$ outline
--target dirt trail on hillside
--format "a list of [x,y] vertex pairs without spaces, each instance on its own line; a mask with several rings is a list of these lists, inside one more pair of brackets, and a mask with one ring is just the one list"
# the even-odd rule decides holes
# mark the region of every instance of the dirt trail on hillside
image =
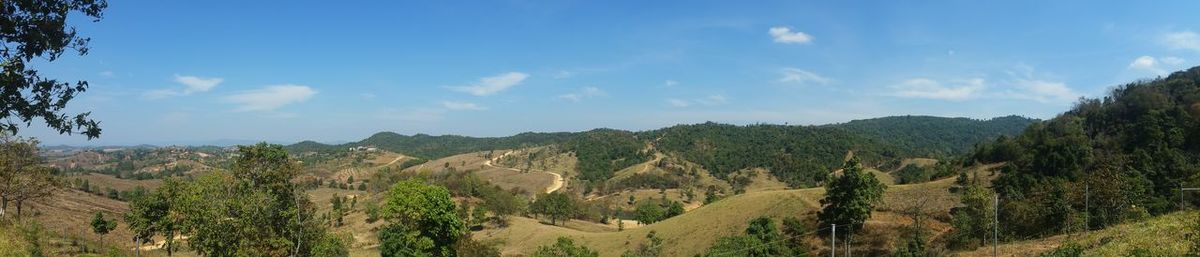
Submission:
[[[546,173],[551,175],[555,177],[554,181],[550,186],[546,188],[545,193],[551,193],[557,191],[562,188],[566,185],[565,178],[557,173],[546,171],[538,171],[536,172]],[[507,167],[502,167],[493,165],[493,163],[498,161],[500,159],[514,153],[514,151],[508,151],[500,156],[490,159],[486,160],[483,164],[486,166],[494,168],[501,168],[513,171],[520,171],[519,169]]]

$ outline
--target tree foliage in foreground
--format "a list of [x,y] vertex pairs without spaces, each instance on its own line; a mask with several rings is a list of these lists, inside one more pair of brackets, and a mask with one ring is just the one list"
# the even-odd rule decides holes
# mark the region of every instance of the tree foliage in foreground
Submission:
[[453,245],[466,234],[466,224],[457,214],[457,207],[451,198],[449,191],[440,186],[429,185],[422,181],[413,179],[396,183],[387,193],[386,202],[381,208],[382,218],[390,223],[377,232],[381,244],[380,249],[382,256],[455,256]]
[[818,215],[822,228],[835,223],[840,229],[848,225],[853,231],[860,231],[864,223],[870,216],[875,204],[879,203],[887,186],[877,180],[874,174],[864,171],[857,158],[852,158],[844,164],[841,176],[832,176],[825,187],[827,195],[819,201],[824,207]]
[[63,82],[42,76],[31,64],[36,59],[53,62],[70,49],[84,56],[88,51],[89,38],[78,35],[75,29],[69,26],[67,21],[69,17],[88,17],[98,22],[108,2],[102,0],[10,0],[0,2],[0,41],[4,46],[0,51],[0,103],[0,120],[5,120],[0,126],[0,131],[16,134],[21,122],[27,127],[39,118],[49,127],[62,134],[82,133],[90,139],[99,137],[101,131],[97,122],[89,118],[90,112],[76,114],[72,117],[65,113],[66,106],[76,95],[87,90],[87,81]]
[[299,186],[291,182],[298,168],[281,146],[261,143],[253,146],[240,146],[231,171],[213,171],[186,182],[167,181],[162,187],[131,202],[131,211],[126,218],[136,236],[151,239],[156,235],[167,237],[177,233],[188,236],[187,243],[190,249],[203,256],[326,256],[330,254],[340,255],[349,244],[330,234],[325,227],[326,221],[315,216],[315,206]]

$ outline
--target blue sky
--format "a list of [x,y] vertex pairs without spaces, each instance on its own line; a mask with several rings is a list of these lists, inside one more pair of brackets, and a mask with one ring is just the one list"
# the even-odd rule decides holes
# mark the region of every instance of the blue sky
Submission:
[[39,65],[43,72],[59,79],[90,81],[92,87],[69,106],[73,111],[91,111],[104,130],[100,139],[88,141],[82,136],[61,136],[35,125],[20,132],[49,144],[171,144],[229,139],[291,142],[307,139],[330,142],[357,140],[378,132],[504,136],[526,131],[578,131],[601,127],[638,130],[696,122],[821,124],[892,115],[927,115],[986,118],[1011,114],[1046,119],[1069,108],[1078,97],[1099,97],[1116,84],[1159,76],[1200,63],[1200,1],[1138,3],[1081,1],[942,1],[915,3],[904,1],[592,1],[402,1],[339,3],[324,1],[112,1],[101,22],[74,21],[81,33],[92,38],[90,54]]

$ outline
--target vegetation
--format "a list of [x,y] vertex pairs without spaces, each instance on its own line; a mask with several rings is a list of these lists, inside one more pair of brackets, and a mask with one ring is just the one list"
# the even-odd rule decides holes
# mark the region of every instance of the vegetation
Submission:
[[[1150,215],[1160,215],[1180,208],[1180,202],[1194,204],[1200,201],[1197,197],[1180,198],[1179,187],[1200,184],[1200,112],[1200,67],[1172,74],[1168,77],[1119,86],[1103,99],[1083,99],[1070,110],[1053,119],[1032,125],[1022,134],[1013,138],[1001,138],[976,148],[970,157],[977,162],[1008,162],[994,187],[1001,199],[1001,223],[1014,225],[1003,227],[1001,233],[1008,238],[1021,238],[1103,227]],[[1084,205],[1085,191],[1090,204]]]
[[23,204],[27,201],[47,197],[60,186],[60,182],[51,169],[43,165],[43,161],[37,154],[37,141],[22,139],[0,133],[0,165],[0,187],[0,218],[4,218],[10,201],[16,204],[17,217],[21,215]]
[[915,164],[907,165],[892,173],[896,179],[896,184],[910,184],[930,181],[955,175],[956,165],[946,161],[940,161],[936,164],[928,167],[923,167]]
[[390,223],[377,232],[381,244],[380,249],[382,256],[454,256],[454,245],[466,232],[466,225],[456,212],[457,206],[451,199],[450,192],[443,187],[430,185],[418,180],[407,180],[396,183],[386,194],[387,202],[381,207],[382,218]]
[[624,131],[607,129],[598,129],[582,133],[563,144],[564,148],[575,153],[578,161],[576,170],[580,172],[580,178],[587,181],[598,182],[611,178],[614,172],[627,167],[650,160],[652,156],[646,151],[647,143],[638,138],[636,134]]
[[544,215],[550,219],[551,224],[557,224],[558,220],[564,222],[577,214],[580,208],[576,200],[564,193],[554,192],[541,195],[530,205],[530,212],[536,215]]
[[125,216],[136,236],[149,239],[156,235],[164,236],[166,240],[176,233],[187,235],[189,248],[199,254],[208,256],[275,255],[315,256],[315,250],[323,253],[336,252],[336,244],[330,244],[324,221],[315,217],[315,206],[292,180],[297,170],[296,163],[291,160],[281,146],[262,143],[254,146],[243,146],[238,149],[239,158],[233,163],[231,172],[215,171],[200,176],[186,183],[169,182],[151,193],[142,196],[131,203],[131,213]]
[[560,237],[554,244],[547,246],[541,246],[531,255],[534,257],[595,257],[599,256],[599,253],[582,245],[576,246],[574,241],[570,238],[566,237]]
[[745,235],[737,236],[722,237],[711,247],[707,251],[703,256],[742,256],[765,257],[802,256],[807,256],[807,250],[802,248],[803,244],[788,244],[784,234],[780,232],[774,221],[767,217],[760,217],[750,221],[750,226],[745,230]]
[[860,120],[825,126],[841,129],[893,145],[899,149],[905,149],[910,155],[940,158],[957,156],[972,151],[972,145],[1006,135],[1011,136],[1019,133],[1037,120],[1016,116],[998,117],[986,120],[980,120],[965,118],[949,118],[925,116],[893,116],[879,118]]
[[881,201],[887,186],[878,181],[874,174],[863,171],[862,167],[856,158],[851,158],[843,167],[841,176],[832,177],[826,185],[826,196],[820,201],[823,208],[818,216],[822,226],[836,225],[840,227],[850,227],[850,233],[861,230],[866,220],[870,217],[875,205]]
[[90,112],[81,113],[69,118],[65,111],[66,105],[78,94],[87,90],[88,84],[85,80],[71,83],[43,77],[31,65],[43,61],[47,63],[57,60],[69,48],[84,56],[88,51],[89,38],[78,35],[74,27],[68,27],[67,17],[88,17],[98,22],[107,6],[107,2],[103,0],[51,0],[47,1],[7,1],[0,4],[0,23],[4,25],[0,32],[0,41],[5,47],[0,53],[0,99],[0,118],[6,121],[0,125],[0,132],[16,134],[20,123],[32,124],[36,118],[61,134],[82,133],[90,139],[99,137],[101,131],[98,122],[89,118]]

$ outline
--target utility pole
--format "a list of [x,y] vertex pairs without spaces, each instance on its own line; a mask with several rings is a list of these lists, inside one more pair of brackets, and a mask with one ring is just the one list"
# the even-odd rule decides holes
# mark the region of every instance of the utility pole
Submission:
[[1085,232],[1085,238],[1089,234],[1090,230],[1090,193],[1089,184],[1087,180],[1085,180],[1085,220],[1084,224]]
[[836,257],[836,249],[837,251],[836,244],[836,224],[831,224],[831,230],[832,228],[831,237],[831,257]]
[[993,252],[993,256],[996,257],[998,256],[998,226],[999,228],[998,221],[998,193],[994,193],[994,212],[993,219],[994,225]]

